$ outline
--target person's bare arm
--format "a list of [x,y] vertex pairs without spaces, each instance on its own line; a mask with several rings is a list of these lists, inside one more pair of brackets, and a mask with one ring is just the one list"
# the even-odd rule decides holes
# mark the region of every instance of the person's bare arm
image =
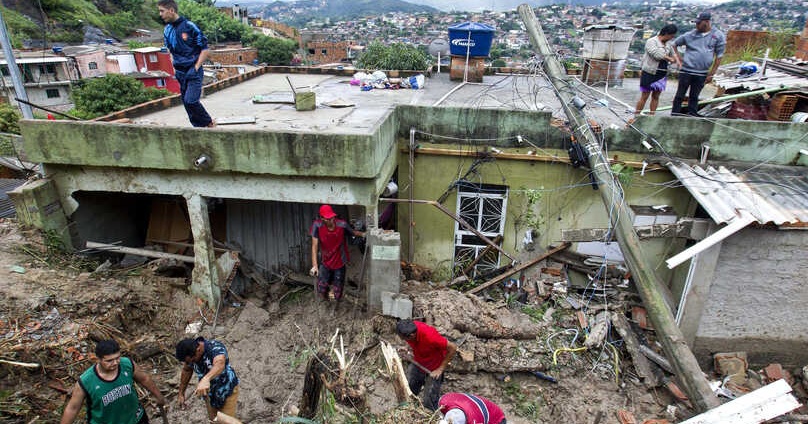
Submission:
[[722,57],[715,57],[713,64],[707,76],[706,82],[708,83],[712,81],[715,73],[720,65]]
[[318,238],[314,237],[311,237],[312,240],[311,245],[312,267],[310,271],[310,276],[317,276],[319,271],[318,270],[318,260],[317,258],[319,242]]
[[225,355],[218,355],[213,358],[213,364],[208,373],[201,378],[194,392],[194,396],[207,396],[210,389],[210,381],[216,378],[225,368],[226,361],[225,359]]
[[185,393],[189,382],[193,372],[192,368],[186,364],[183,367],[180,379],[178,398],[177,398],[179,406],[184,409],[185,403]]
[[73,423],[81,408],[85,398],[85,392],[77,382],[73,389],[71,397],[63,412],[61,419],[60,424],[69,424]]
[[154,382],[149,375],[140,368],[135,365],[134,361],[132,361],[133,368],[134,370],[133,377],[135,381],[149,391],[155,398],[158,405],[162,406],[166,404],[166,400],[159,390]]
[[457,346],[451,341],[447,341],[447,351],[446,355],[441,363],[438,368],[437,368],[430,373],[431,378],[439,378],[455,355],[457,350]]

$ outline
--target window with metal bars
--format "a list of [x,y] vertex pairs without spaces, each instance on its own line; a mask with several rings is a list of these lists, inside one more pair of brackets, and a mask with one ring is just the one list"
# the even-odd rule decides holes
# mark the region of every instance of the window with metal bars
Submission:
[[[472,227],[491,240],[503,235],[504,231],[508,190],[507,186],[458,182],[457,215]],[[464,274],[471,279],[486,278],[487,274],[499,268],[500,261],[499,252],[494,249],[485,249],[489,245],[473,232],[456,223],[455,228],[455,242],[453,276],[456,277]]]

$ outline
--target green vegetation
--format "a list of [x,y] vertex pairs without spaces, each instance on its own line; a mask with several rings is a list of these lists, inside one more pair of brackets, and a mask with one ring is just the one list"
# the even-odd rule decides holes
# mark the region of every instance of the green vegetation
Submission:
[[42,29],[29,19],[20,13],[16,11],[0,6],[3,17],[9,30],[12,46],[15,48],[21,48],[24,40],[32,38],[42,37]]
[[44,16],[45,28],[40,27],[36,22],[20,13],[4,8],[3,14],[15,47],[21,47],[24,39],[45,39],[49,42],[58,42],[79,43],[83,41],[85,27],[90,26],[100,28],[104,33],[117,38],[127,37],[132,29],[141,27],[154,28],[161,26],[157,14],[154,0],[108,0],[104,1],[92,0],[41,0],[39,4],[23,5],[21,10],[36,20],[43,19],[40,15],[39,5]]
[[0,132],[19,134],[20,130],[18,123],[21,117],[21,116],[17,108],[5,103],[0,103]]
[[365,51],[357,60],[357,67],[370,70],[425,70],[430,64],[430,58],[422,51],[414,46],[401,43],[396,43],[386,46],[379,42],[373,42],[367,47]]
[[491,66],[497,68],[502,68],[507,66],[507,64],[504,60],[500,59],[497,59],[492,61]]
[[151,87],[144,87],[139,81],[132,77],[118,74],[109,74],[100,78],[82,80],[73,88],[72,96],[76,107],[70,113],[75,116],[86,119],[90,119],[158,98],[172,94],[164,89],[158,89]]
[[792,31],[784,30],[786,31],[769,32],[767,37],[761,37],[749,43],[735,51],[726,53],[721,62],[725,64],[741,61],[747,62],[764,57],[767,49],[769,49],[769,59],[778,59],[794,56],[796,48],[795,43],[795,35]]

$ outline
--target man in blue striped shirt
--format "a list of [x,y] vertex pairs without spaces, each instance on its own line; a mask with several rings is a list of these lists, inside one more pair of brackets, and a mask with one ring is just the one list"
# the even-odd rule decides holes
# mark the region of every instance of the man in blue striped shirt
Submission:
[[214,127],[215,123],[200,102],[204,72],[202,66],[209,54],[207,38],[195,24],[178,14],[178,7],[175,0],[158,0],[158,10],[161,18],[166,24],[164,31],[164,43],[172,54],[175,76],[180,84],[181,95],[184,106],[193,127]]

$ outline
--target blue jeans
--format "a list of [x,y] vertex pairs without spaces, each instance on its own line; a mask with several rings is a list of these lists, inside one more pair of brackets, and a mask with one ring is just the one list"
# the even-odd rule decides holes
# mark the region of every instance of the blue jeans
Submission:
[[201,68],[197,71],[192,67],[185,72],[175,68],[175,75],[180,85],[182,101],[191,123],[195,127],[206,127],[213,121],[200,101],[202,89],[202,81],[204,74]]
[[686,92],[689,88],[688,101],[688,114],[695,115],[698,111],[698,101],[699,95],[705,84],[706,80],[706,75],[697,75],[681,72],[680,71],[678,82],[677,89],[672,106],[671,114],[680,114],[683,100]]

